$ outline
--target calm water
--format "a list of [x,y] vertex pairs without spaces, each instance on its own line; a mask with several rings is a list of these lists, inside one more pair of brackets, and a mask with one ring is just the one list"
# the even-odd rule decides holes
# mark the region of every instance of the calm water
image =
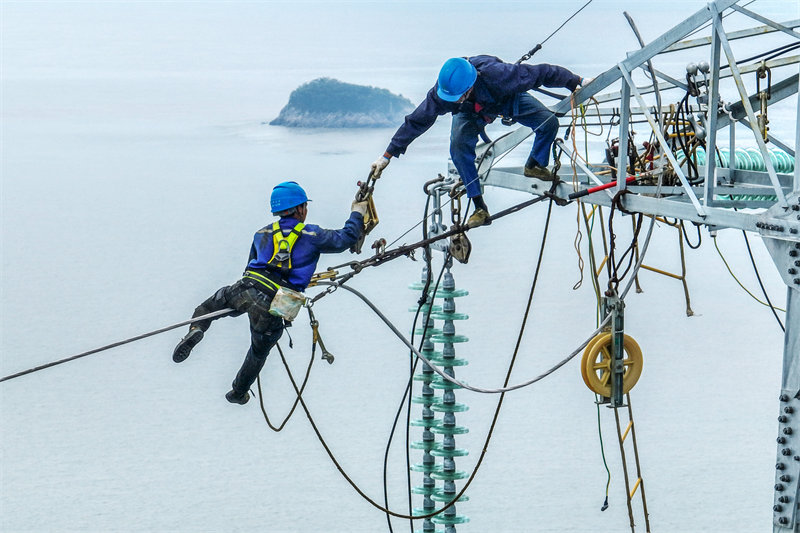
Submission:
[[[496,4],[431,2],[265,3],[2,3],[2,376],[182,320],[213,290],[236,279],[245,263],[252,232],[268,222],[267,197],[275,182],[297,178],[312,196],[311,220],[335,228],[345,220],[357,181],[391,138],[393,130],[307,131],[268,127],[297,85],[322,75],[387,88],[418,101],[425,95],[444,57],[489,52],[512,61],[545,36],[582,3],[550,4],[505,2]],[[219,321],[185,364],[174,365],[169,355],[182,332],[171,332],[0,385],[0,528],[4,531],[384,531],[386,519],[351,490],[327,457],[301,411],[279,435],[269,431],[255,402],[241,409],[222,399],[248,345],[246,319]],[[782,335],[770,312],[750,299],[730,278],[704,229],[702,248],[686,253],[694,317],[686,318],[680,282],[645,272],[639,277],[645,292],[627,298],[626,329],[643,347],[646,367],[633,396],[651,523],[655,532],[750,532],[770,529]],[[458,531],[630,531],[611,411],[600,409],[611,476],[610,508],[601,514],[606,479],[600,452],[594,395],[582,384],[577,360],[540,383],[507,396],[483,464],[460,511],[472,519]],[[327,347],[337,355],[334,366],[315,364],[305,396],[316,423],[342,465],[368,494],[381,501],[383,450],[408,374],[407,352],[357,299],[341,290],[315,306]],[[475,247],[469,265],[453,268],[457,284],[471,291],[458,305],[471,319],[457,327],[472,339],[457,350],[471,363],[458,374],[479,387],[501,385],[521,321],[546,211],[542,204],[469,235]],[[541,280],[512,383],[535,377],[577,346],[595,328],[594,295],[588,280],[577,291],[576,210],[573,206],[554,210]],[[669,7],[608,2],[588,8],[538,54],[536,60],[562,64],[587,76],[599,74],[637,46],[620,12],[628,8],[649,40],[704,2],[671,2]],[[372,235],[393,240],[420,218],[425,203],[420,184],[445,170],[449,121],[444,119],[387,170],[375,196],[382,222]],[[403,331],[409,329],[416,295],[405,287],[419,278],[421,265],[405,259],[362,273],[351,285],[367,293]],[[473,470],[498,398],[462,392],[458,398],[472,407],[458,419],[472,431],[456,441],[472,453],[457,462],[459,469]],[[270,357],[263,373],[266,405],[275,420],[291,407],[292,390],[278,357]],[[717,240],[736,273],[751,290],[758,289],[740,233],[723,230]],[[679,269],[675,230],[658,227],[646,263],[662,268]],[[390,504],[401,513],[406,507],[404,453],[398,440],[391,457]],[[782,306],[786,291],[759,239],[750,237],[772,301]],[[295,348],[287,353],[295,375],[304,372],[310,348],[308,321],[301,317],[291,331]],[[764,14],[783,21],[800,15],[788,2],[763,2]],[[524,199],[514,192],[490,190],[486,197],[495,211]],[[791,124],[774,121],[772,131],[792,141]],[[662,66],[678,76],[687,57]],[[346,254],[327,257],[321,267],[352,259]]]

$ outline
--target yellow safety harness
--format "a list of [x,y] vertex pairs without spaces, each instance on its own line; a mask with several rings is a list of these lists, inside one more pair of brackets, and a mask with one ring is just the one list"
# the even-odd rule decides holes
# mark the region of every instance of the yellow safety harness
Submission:
[[[284,235],[283,231],[280,227],[279,221],[275,221],[271,229],[273,240],[273,254],[267,263],[268,267],[272,270],[279,271],[284,278],[292,267],[291,254],[294,245],[301,234],[304,227],[304,223],[297,223],[290,231],[288,235]],[[272,290],[278,290],[281,286],[266,276],[257,272],[246,270],[243,276],[258,282]]]

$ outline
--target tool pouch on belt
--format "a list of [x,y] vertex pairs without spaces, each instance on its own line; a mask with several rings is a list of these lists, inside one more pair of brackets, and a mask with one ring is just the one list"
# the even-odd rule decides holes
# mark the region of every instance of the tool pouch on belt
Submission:
[[290,322],[294,320],[305,302],[306,298],[301,293],[281,286],[278,288],[276,293],[272,300],[269,311],[270,314],[280,317]]

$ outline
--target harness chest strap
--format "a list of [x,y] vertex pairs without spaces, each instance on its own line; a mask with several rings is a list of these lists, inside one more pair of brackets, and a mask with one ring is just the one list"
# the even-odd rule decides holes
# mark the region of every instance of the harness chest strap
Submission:
[[[273,254],[267,265],[281,272],[288,272],[292,267],[291,258],[291,254],[293,247],[305,225],[301,223],[296,224],[290,231],[289,235],[284,236],[278,221],[275,221],[271,229],[273,240]],[[265,275],[247,269],[242,277],[253,280],[263,285],[273,291],[279,290],[282,286]]]
[[272,227],[273,239],[273,254],[267,264],[283,269],[291,269],[291,252],[295,243],[300,236],[301,232],[305,225],[299,221],[291,230],[288,235],[284,235],[279,225],[279,221],[275,221]]

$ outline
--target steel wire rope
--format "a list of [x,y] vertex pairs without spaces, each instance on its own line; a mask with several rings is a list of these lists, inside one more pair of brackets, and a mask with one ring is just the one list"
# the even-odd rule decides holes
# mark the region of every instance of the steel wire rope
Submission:
[[[713,24],[713,21],[709,21],[702,26],[687,34],[684,38],[692,36],[710,26]],[[738,12],[734,10],[732,10],[726,14],[722,16],[723,19],[736,12]],[[757,0],[751,0],[742,6],[740,7],[746,7],[750,5]]]
[[[505,392],[502,392],[481,453],[474,469],[461,491],[448,503],[434,513],[427,515],[408,516],[404,517],[386,508],[382,508],[371,499],[354,483],[340,466],[318,430],[297,388],[284,357],[282,357],[291,381],[297,392],[302,406],[318,438],[339,471],[357,492],[372,505],[379,508],[390,515],[411,520],[428,518],[441,513],[456,503],[464,494],[476,476],[488,449],[488,445],[498,418]],[[553,203],[551,199],[549,207],[540,254],[529,297],[528,304],[519,335],[516,348],[505,379],[505,385],[508,383],[521,340],[539,273]],[[350,287],[342,285],[344,288],[361,298],[419,358],[436,371],[435,367],[410,344],[386,317],[360,292]],[[332,285],[328,281],[325,285]],[[439,374],[447,378],[446,374]]]
[[[595,336],[602,331],[602,327],[597,329],[576,349],[543,373],[533,378],[511,386],[506,386],[499,388],[483,388],[470,385],[448,375],[418,351],[408,340],[370,300],[361,292],[346,285],[341,285],[342,288],[354,294],[365,302],[405,345],[434,371],[444,379],[467,390],[484,394],[498,394],[523,388],[533,384],[548,376],[563,366],[588,345],[589,341]],[[602,326],[607,323],[608,319],[603,321]],[[320,284],[329,284],[329,282],[320,282]]]
[[71,361],[139,340],[199,321],[223,316],[235,312],[234,309],[227,308],[200,316],[161,328],[120,341],[87,351],[59,360],[45,364],[19,372],[0,378],[0,382],[6,381]]

